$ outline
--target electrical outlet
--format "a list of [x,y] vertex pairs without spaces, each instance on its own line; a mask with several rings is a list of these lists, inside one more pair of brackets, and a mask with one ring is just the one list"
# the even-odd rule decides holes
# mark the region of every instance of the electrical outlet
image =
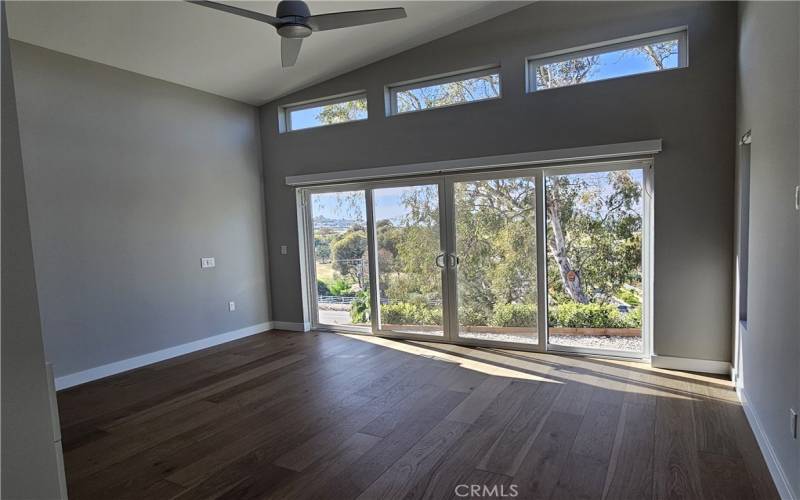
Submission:
[[201,268],[203,269],[210,268],[214,268],[215,266],[215,258],[213,257],[204,257],[202,258],[201,259]]
[[287,255],[288,253],[288,249],[287,245],[281,245],[280,249],[280,253],[283,255]]
[[793,439],[798,439],[798,414],[796,410],[790,407],[790,429],[791,435]]
[[230,301],[228,304],[229,311],[232,312],[236,310],[236,305],[234,301]]

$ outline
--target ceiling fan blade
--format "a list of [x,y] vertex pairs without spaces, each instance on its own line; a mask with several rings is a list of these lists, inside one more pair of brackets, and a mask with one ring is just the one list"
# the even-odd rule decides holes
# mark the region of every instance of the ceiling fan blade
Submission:
[[281,37],[281,55],[282,67],[286,68],[294,66],[298,57],[303,39],[301,38],[289,38]]
[[258,12],[251,11],[228,5],[216,2],[201,0],[186,0],[187,2],[198,5],[217,10],[233,14],[266,23],[274,26],[279,23],[277,18]]
[[376,23],[398,19],[407,17],[404,8],[400,7],[398,8],[393,8],[353,11],[316,15],[306,18],[306,23],[311,27],[313,31],[322,31]]

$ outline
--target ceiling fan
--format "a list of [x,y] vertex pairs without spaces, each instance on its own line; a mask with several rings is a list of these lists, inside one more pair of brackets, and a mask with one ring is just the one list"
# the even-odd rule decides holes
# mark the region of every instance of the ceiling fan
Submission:
[[185,0],[191,3],[237,15],[269,24],[275,27],[281,38],[281,59],[283,68],[294,66],[302,44],[302,40],[315,32],[364,25],[405,18],[406,13],[404,8],[389,8],[341,12],[317,15],[312,16],[306,2],[293,0],[285,0],[278,2],[276,17],[216,2],[201,0]]

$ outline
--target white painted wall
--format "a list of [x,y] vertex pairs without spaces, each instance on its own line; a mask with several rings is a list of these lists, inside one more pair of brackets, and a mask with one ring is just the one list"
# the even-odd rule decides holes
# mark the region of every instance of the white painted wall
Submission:
[[796,2],[745,2],[740,5],[737,130],[740,136],[752,129],[750,210],[748,322],[741,334],[742,355],[740,384],[757,431],[763,431],[762,446],[784,497],[800,498],[800,440],[791,439],[789,408],[800,409],[800,280],[800,213],[794,208],[794,189],[800,182],[800,60],[800,4]]
[[[20,42],[11,43],[26,180],[45,350],[58,378],[269,322],[262,173],[256,108],[249,105]],[[216,257],[216,268],[201,269],[201,257]],[[228,312],[228,301],[236,302],[236,312]]]
[[0,6],[2,14],[2,146],[2,313],[2,373],[0,378],[2,386],[2,480],[0,484],[0,499],[54,499],[60,497],[59,470],[51,412],[40,323],[25,183],[17,119],[16,103],[11,68],[4,2]]

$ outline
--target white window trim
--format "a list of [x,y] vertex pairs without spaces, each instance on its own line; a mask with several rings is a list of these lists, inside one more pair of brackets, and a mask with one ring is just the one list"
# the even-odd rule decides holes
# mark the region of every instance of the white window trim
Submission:
[[535,165],[600,160],[638,156],[646,156],[662,152],[662,139],[651,139],[641,141],[576,147],[572,148],[545,150],[489,156],[446,160],[365,168],[322,173],[307,174],[285,177],[285,185],[294,187],[317,186],[325,184],[343,184],[372,180],[442,174],[462,173],[471,171],[519,167],[526,165]]
[[[502,78],[499,65],[491,65],[454,72],[436,76],[429,76],[409,81],[392,84],[385,87],[386,103],[386,110],[387,116],[394,116],[457,106],[479,102],[495,100],[502,98]],[[397,93],[410,90],[487,76],[487,75],[498,74],[499,87],[497,96],[471,101],[467,101],[422,109],[400,112],[397,109]]]
[[[686,26],[672,28],[626,37],[544,53],[526,58],[526,88],[528,93],[564,88],[627,77],[650,73],[666,71],[688,67],[688,30]],[[536,88],[536,69],[541,66],[573,59],[607,53],[634,47],[661,42],[674,39],[678,39],[678,62],[677,67],[660,71],[656,70],[588,81],[562,87],[546,88]]]
[[361,99],[368,100],[366,90],[358,90],[360,91],[351,92],[295,103],[280,105],[278,109],[279,129],[279,133],[293,132],[323,127],[368,120],[368,109],[366,117],[333,124],[322,124],[300,129],[293,129],[291,125],[291,113],[311,108],[341,103]]

